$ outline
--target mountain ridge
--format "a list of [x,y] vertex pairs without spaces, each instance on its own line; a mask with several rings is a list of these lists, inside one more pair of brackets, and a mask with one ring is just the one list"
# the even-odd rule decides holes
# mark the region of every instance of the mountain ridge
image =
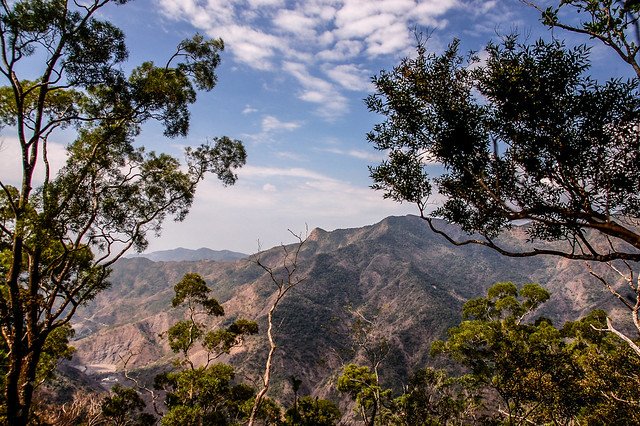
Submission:
[[[329,397],[334,391],[333,376],[345,362],[363,362],[365,356],[352,335],[355,310],[375,321],[379,332],[396,348],[385,363],[381,378],[391,385],[400,385],[412,369],[439,363],[429,357],[430,342],[446,336],[446,330],[459,322],[462,303],[483,294],[496,281],[512,281],[519,285],[529,282],[540,282],[552,291],[552,298],[541,312],[558,323],[577,318],[596,307],[613,307],[610,296],[595,283],[582,263],[547,257],[523,259],[505,257],[492,250],[478,246],[455,247],[433,232],[417,216],[387,217],[378,223],[364,227],[327,231],[317,228],[311,232],[300,253],[298,265],[300,274],[307,279],[286,296],[276,314],[278,351],[274,374],[274,395],[281,396],[288,392],[287,377],[293,374],[304,380],[302,391]],[[256,263],[256,255],[267,266],[283,265],[283,247],[276,247],[232,263],[207,260],[183,262],[151,262],[147,259],[129,258],[117,262],[111,277],[112,287],[97,296],[94,302],[80,311],[76,325],[78,339],[72,343],[78,349],[73,362],[78,368],[109,365],[115,371],[122,368],[122,358],[129,357],[129,368],[141,368],[169,362],[171,355],[165,340],[159,337],[179,316],[179,312],[169,308],[174,286],[186,272],[196,272],[203,276],[227,313],[225,319],[212,321],[212,325],[242,317],[258,321],[262,333],[224,359],[237,366],[243,375],[254,376],[264,361],[266,317],[275,289],[263,270]],[[527,245],[521,228],[502,236],[502,241],[517,246]],[[461,236],[462,230],[438,220],[437,225],[449,233]]]
[[204,247],[197,249],[189,249],[181,247],[176,247],[178,248],[151,252],[149,253],[142,253],[129,255],[127,258],[145,258],[154,262],[165,261],[198,261],[203,260],[226,261],[236,261],[248,257],[248,255],[243,253],[226,250],[214,250]]

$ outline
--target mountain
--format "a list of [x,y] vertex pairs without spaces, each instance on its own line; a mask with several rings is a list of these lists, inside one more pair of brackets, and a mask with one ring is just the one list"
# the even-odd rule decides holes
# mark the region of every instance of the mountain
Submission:
[[[497,281],[512,281],[518,284],[537,282],[547,287],[553,294],[542,313],[558,324],[578,317],[595,308],[612,309],[613,298],[590,275],[584,264],[554,257],[508,258],[486,248],[472,245],[455,247],[430,230],[419,217],[389,217],[373,226],[327,232],[318,228],[312,231],[302,249],[297,263],[300,276],[306,279],[285,297],[275,316],[277,349],[272,396],[286,397],[289,391],[286,378],[294,375],[304,380],[301,391],[329,397],[335,386],[335,374],[344,363],[363,360],[365,354],[353,335],[353,325],[360,314],[374,325],[369,337],[390,342],[391,349],[382,364],[382,378],[389,385],[401,386],[412,369],[443,362],[429,357],[430,343],[446,336],[446,330],[460,321],[461,307],[466,300],[483,295],[488,287]],[[227,358],[245,377],[255,378],[266,356],[266,316],[275,293],[275,287],[263,270],[256,264],[256,255],[263,264],[275,267],[283,264],[284,248],[278,247],[232,263],[204,260],[193,262],[156,262],[143,258],[129,258],[117,262],[110,278],[112,285],[76,315],[77,340],[72,343],[77,348],[72,364],[100,378],[106,372],[120,371],[127,359],[127,368],[160,368],[169,363],[172,356],[162,335],[181,313],[171,308],[172,288],[186,272],[197,272],[205,278],[227,313],[221,323],[241,317],[257,320],[262,332]],[[521,247],[528,244],[523,228],[515,228],[501,237],[501,243]],[[438,226],[455,236],[463,236],[460,229],[439,221]]]
[[225,261],[233,261],[245,258],[249,255],[246,254],[227,250],[222,250],[218,251],[207,248],[201,248],[196,250],[179,247],[171,250],[157,251],[149,253],[135,254],[127,257],[132,258],[140,257],[148,259],[155,262],[166,261],[198,261],[202,260]]

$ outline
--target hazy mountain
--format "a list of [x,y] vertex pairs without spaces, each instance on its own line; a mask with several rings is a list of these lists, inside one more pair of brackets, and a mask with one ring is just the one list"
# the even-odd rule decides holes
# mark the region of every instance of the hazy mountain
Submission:
[[135,254],[127,257],[132,258],[140,257],[148,259],[155,262],[162,261],[198,261],[203,260],[226,261],[233,261],[242,259],[248,256],[247,254],[225,250],[218,251],[207,248],[200,248],[196,250],[179,247],[171,250],[157,251],[149,253]]
[[[461,306],[468,299],[480,296],[495,282],[509,280],[519,284],[538,282],[551,290],[554,295],[543,311],[557,323],[576,318],[596,307],[610,307],[613,298],[588,274],[585,264],[552,257],[507,258],[489,249],[477,246],[454,247],[430,230],[420,218],[408,217],[391,217],[371,226],[327,232],[320,229],[313,230],[302,250],[298,263],[300,274],[307,279],[287,296],[276,316],[278,351],[276,360],[274,394],[285,393],[286,378],[293,374],[303,379],[303,390],[326,396],[333,389],[336,371],[346,362],[361,359],[362,351],[354,350],[352,331],[355,310],[376,324],[376,335],[389,341],[393,348],[382,365],[383,379],[400,386],[409,370],[436,362],[428,356],[431,341],[445,336],[448,328],[460,321]],[[196,272],[205,277],[217,298],[225,304],[226,320],[242,317],[258,320],[263,333],[231,356],[232,363],[251,378],[266,354],[265,319],[275,288],[251,257],[234,262],[199,261],[195,262],[155,262],[142,258],[123,259],[116,264],[111,279],[112,287],[100,295],[76,317],[77,339],[73,344],[77,349],[73,364],[108,371],[122,368],[123,359],[128,359],[128,366],[140,368],[167,363],[171,356],[161,335],[179,315],[170,305],[174,284],[187,272]],[[283,250],[278,247],[259,254],[263,263],[275,267],[282,264]],[[527,245],[526,236],[522,229],[515,229],[502,237],[502,241],[513,246]],[[456,227],[439,222],[451,234],[462,235]]]

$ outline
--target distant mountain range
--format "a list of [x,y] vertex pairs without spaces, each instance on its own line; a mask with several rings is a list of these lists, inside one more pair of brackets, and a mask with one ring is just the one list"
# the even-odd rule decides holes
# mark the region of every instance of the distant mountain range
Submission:
[[[352,332],[357,312],[376,324],[371,336],[389,341],[392,347],[381,367],[382,377],[389,385],[401,386],[411,370],[440,362],[429,357],[430,342],[446,336],[446,330],[460,321],[461,307],[466,300],[483,295],[488,287],[497,281],[512,281],[518,284],[537,282],[551,290],[552,298],[541,312],[559,324],[600,307],[612,310],[613,298],[589,274],[584,264],[554,257],[507,258],[489,249],[477,246],[455,247],[431,231],[419,217],[389,217],[373,226],[327,232],[318,228],[312,231],[300,254],[298,264],[300,275],[306,280],[287,296],[276,315],[278,351],[275,366],[273,396],[289,395],[287,377],[294,375],[303,380],[302,391],[329,397],[335,386],[335,373],[347,362],[363,362],[364,354]],[[232,353],[230,360],[246,376],[255,378],[265,356],[266,338],[264,334],[267,312],[276,289],[252,256],[233,262],[205,260],[193,261],[155,262],[147,258],[130,258],[117,261],[110,279],[112,286],[79,311],[76,320],[77,339],[73,343],[77,350],[71,363],[100,380],[104,373],[121,370],[125,358],[129,368],[147,368],[167,365],[172,356],[161,334],[178,318],[178,312],[170,307],[174,286],[186,272],[197,272],[205,278],[226,311],[225,322],[240,317],[258,320],[262,334],[249,340],[245,347]],[[515,228],[501,237],[501,243],[517,247],[529,245],[524,229]],[[282,246],[259,253],[262,262],[277,269],[283,258]],[[463,235],[460,229],[439,221],[437,225],[455,237]],[[172,254],[171,260],[178,260],[179,249]]]
[[134,254],[126,257],[132,258],[139,257],[148,259],[155,262],[164,261],[198,261],[202,260],[225,261],[233,261],[242,259],[248,257],[246,254],[227,250],[222,250],[218,251],[207,248],[201,248],[194,250],[180,247],[175,249],[138,254]]

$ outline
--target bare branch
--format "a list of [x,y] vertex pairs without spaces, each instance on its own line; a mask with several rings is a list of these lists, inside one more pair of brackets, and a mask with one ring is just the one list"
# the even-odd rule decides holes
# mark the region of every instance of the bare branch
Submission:
[[248,426],[253,426],[254,424],[259,407],[269,388],[270,382],[273,359],[277,346],[273,330],[273,317],[280,302],[288,291],[304,281],[307,277],[300,277],[297,275],[299,255],[308,237],[308,226],[307,231],[304,237],[300,234],[296,234],[290,230],[288,231],[299,241],[291,252],[284,244],[281,247],[283,254],[281,270],[285,272],[284,277],[278,276],[278,271],[262,262],[259,256],[254,262],[265,271],[271,282],[277,289],[274,301],[269,310],[267,317],[267,334],[269,345],[269,349],[266,360],[262,380],[262,387],[256,396],[248,423]]

